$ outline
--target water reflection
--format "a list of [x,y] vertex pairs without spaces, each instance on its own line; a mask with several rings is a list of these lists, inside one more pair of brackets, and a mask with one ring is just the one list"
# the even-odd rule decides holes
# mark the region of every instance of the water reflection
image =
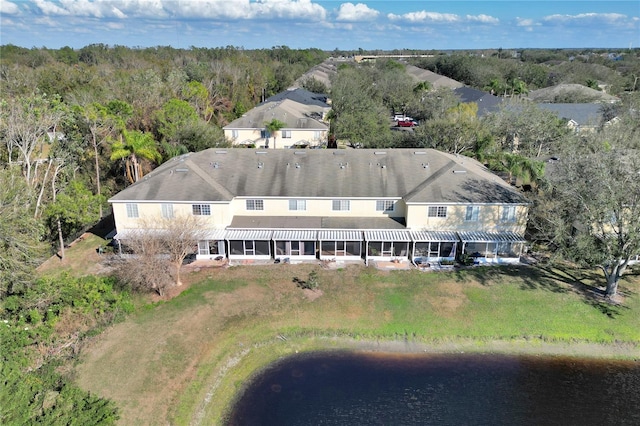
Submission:
[[636,362],[599,361],[573,358],[478,355],[408,355],[341,353],[318,353],[293,357],[275,364],[256,378],[237,402],[229,420],[230,425],[465,425],[640,425],[640,364]]

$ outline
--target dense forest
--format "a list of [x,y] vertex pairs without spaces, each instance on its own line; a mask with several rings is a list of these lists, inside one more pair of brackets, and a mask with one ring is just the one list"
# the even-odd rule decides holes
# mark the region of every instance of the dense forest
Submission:
[[[594,185],[577,185],[586,179],[585,170],[612,185],[631,176],[624,196],[599,199],[598,219],[614,217],[627,230],[627,219],[638,212],[627,207],[640,205],[636,161],[639,145],[640,77],[640,51],[549,50],[436,52],[432,51],[401,51],[387,52],[296,50],[283,46],[250,51],[238,47],[175,49],[170,47],[134,48],[93,44],[80,49],[24,48],[0,45],[0,319],[0,361],[0,424],[60,423],[111,424],[118,418],[114,405],[76,389],[55,370],[61,359],[73,356],[78,339],[96,327],[107,325],[132,309],[128,289],[111,277],[74,278],[67,276],[34,279],[34,267],[54,253],[64,257],[65,244],[109,214],[106,199],[169,158],[185,152],[228,145],[221,128],[268,97],[285,90],[310,69],[330,57],[345,59],[363,53],[420,54],[430,57],[411,58],[410,63],[504,98],[503,107],[493,114],[478,118],[476,104],[463,104],[451,91],[410,79],[402,63],[391,59],[361,64],[342,59],[329,88],[314,80],[302,81],[303,88],[328,94],[332,100],[331,133],[340,141],[353,147],[426,147],[474,157],[517,186],[529,192],[534,207],[530,222],[530,238],[585,264],[602,264],[605,260],[583,255],[597,242],[589,235],[577,245],[566,222],[585,206],[571,201],[579,189],[581,199],[594,199]],[[578,134],[568,128],[565,121],[527,101],[527,92],[563,83],[580,84],[619,97],[619,103],[602,105],[602,120],[594,133]],[[411,131],[395,131],[389,120],[395,111],[411,116],[421,124]],[[577,166],[565,169],[560,179],[545,171],[551,160],[559,158]],[[60,324],[73,317],[84,327],[62,332]],[[614,246],[605,256],[617,258],[621,255]],[[638,247],[637,228],[634,239],[624,250]],[[585,99],[567,98],[565,102],[581,102]]]

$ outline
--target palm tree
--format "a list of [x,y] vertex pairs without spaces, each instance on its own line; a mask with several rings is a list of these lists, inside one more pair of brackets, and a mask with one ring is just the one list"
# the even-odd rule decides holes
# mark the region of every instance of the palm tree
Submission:
[[112,146],[111,160],[125,160],[125,169],[126,175],[131,183],[137,182],[143,175],[139,159],[144,158],[159,163],[162,158],[157,148],[156,142],[150,133],[135,131],[129,132],[123,131],[124,141],[115,142]]
[[[273,147],[275,150],[276,146],[276,132],[285,127],[286,125],[287,124],[275,118],[270,121],[265,123],[265,128],[273,137],[274,146]],[[267,148],[268,146],[268,138],[267,140]]]
[[545,163],[540,161],[535,160],[516,154],[504,153],[502,156],[502,165],[504,169],[509,175],[509,183],[514,183],[514,181],[520,180],[523,184],[528,185],[538,186],[544,174],[544,169]]

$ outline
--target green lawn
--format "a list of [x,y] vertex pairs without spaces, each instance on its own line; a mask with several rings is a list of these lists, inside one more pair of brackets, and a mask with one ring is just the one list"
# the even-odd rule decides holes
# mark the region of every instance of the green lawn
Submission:
[[[122,424],[218,424],[233,397],[255,370],[280,357],[304,350],[370,347],[373,342],[400,342],[402,347],[445,351],[463,347],[467,350],[545,353],[552,347],[570,354],[635,358],[640,359],[640,276],[630,276],[621,283],[622,305],[613,305],[589,295],[595,275],[570,276],[557,271],[526,267],[475,268],[468,270],[438,273],[413,271],[380,272],[372,268],[350,267],[339,270],[325,270],[313,265],[267,265],[203,270],[189,277],[192,283],[187,290],[172,300],[141,309],[129,319],[104,333],[84,353],[76,371],[78,384],[93,392],[114,399],[122,409]],[[318,271],[321,295],[305,292],[296,286],[294,278],[305,279],[313,269]]]

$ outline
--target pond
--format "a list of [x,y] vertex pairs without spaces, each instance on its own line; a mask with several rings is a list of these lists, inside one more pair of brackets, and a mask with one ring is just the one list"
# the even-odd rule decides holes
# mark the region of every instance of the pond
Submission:
[[405,355],[347,352],[329,352],[293,356],[272,365],[252,380],[235,404],[228,423],[235,426],[288,425],[492,425],[640,425],[640,363],[632,361],[609,361],[563,357],[514,356],[499,355],[435,354]]

